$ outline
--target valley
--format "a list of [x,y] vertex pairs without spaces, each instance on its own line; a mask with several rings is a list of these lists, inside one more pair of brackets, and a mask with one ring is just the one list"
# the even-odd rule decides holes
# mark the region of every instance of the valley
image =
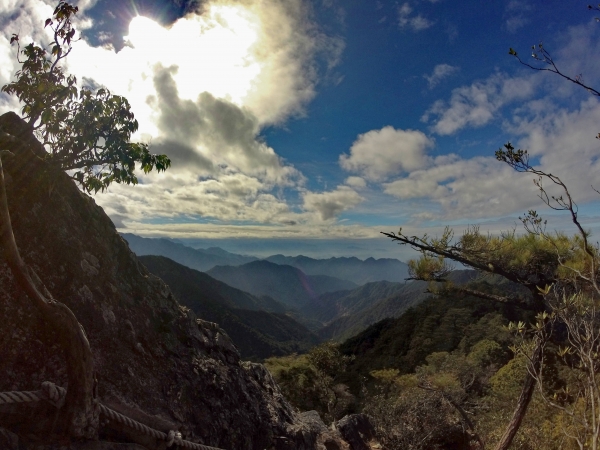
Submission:
[[[142,238],[131,234],[122,235],[149,270],[167,283],[182,304],[190,308],[203,319],[220,323],[240,349],[242,356],[252,359],[304,352],[319,342],[332,339],[340,342],[358,333],[374,323],[389,317],[398,317],[406,310],[429,297],[426,283],[403,280],[409,275],[407,265],[399,260],[385,259],[332,258],[319,260],[302,256],[288,257],[277,255],[261,259],[252,256],[233,254],[217,248],[195,249],[167,239]],[[269,323],[269,330],[262,329]]]

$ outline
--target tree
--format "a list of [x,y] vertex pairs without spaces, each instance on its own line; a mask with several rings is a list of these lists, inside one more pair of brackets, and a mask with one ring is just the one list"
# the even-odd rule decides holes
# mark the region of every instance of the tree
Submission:
[[[110,93],[107,89],[101,88],[94,92],[85,86],[78,90],[76,76],[65,74],[59,63],[71,53],[76,31],[71,20],[79,9],[61,0],[54,12],[54,19],[47,19],[44,26],[53,29],[54,37],[49,55],[43,47],[30,43],[22,49],[25,60],[18,59],[22,66],[16,75],[16,80],[2,87],[2,91],[16,96],[23,105],[22,114],[48,152],[45,158],[52,168],[69,172],[70,176],[87,192],[95,192],[106,189],[112,182],[131,184],[136,184],[135,166],[138,162],[145,173],[155,169],[160,172],[170,167],[170,160],[164,155],[150,154],[147,144],[130,142],[131,135],[139,128],[126,98]],[[19,35],[13,34],[11,44],[16,43],[21,54]]]
[[[578,233],[571,237],[561,233],[548,234],[545,229],[546,222],[532,209],[521,220],[527,233],[519,236],[514,230],[495,236],[484,234],[475,226],[468,228],[459,239],[455,239],[453,230],[447,227],[441,237],[404,235],[401,228],[398,233],[381,233],[395,241],[410,246],[422,254],[420,258],[409,262],[410,278],[431,281],[445,281],[453,266],[447,261],[457,262],[483,273],[496,274],[525,287],[530,292],[530,297],[493,295],[446,283],[446,289],[462,291],[492,301],[515,303],[539,313],[535,329],[535,338],[527,350],[528,361],[527,372],[513,415],[503,435],[497,444],[496,449],[508,449],[524,417],[536,386],[542,388],[544,348],[550,336],[547,310],[555,309],[554,318],[559,318],[567,326],[569,339],[591,339],[595,337],[590,330],[595,329],[595,308],[593,315],[585,308],[587,321],[582,321],[580,313],[561,306],[557,299],[574,298],[581,293],[586,293],[588,300],[582,304],[595,305],[600,295],[598,270],[600,249],[589,242],[589,232],[584,230],[578,218],[578,209],[567,187],[559,177],[536,168],[530,164],[527,151],[514,148],[509,142],[496,152],[496,158],[518,171],[535,175],[534,182],[539,190],[539,197],[550,208],[569,213]],[[540,44],[532,47],[532,58],[540,65],[530,64],[520,59],[516,51],[511,48],[508,53],[517,58],[520,63],[534,70],[552,72],[582,87],[595,96],[600,96],[600,92],[585,84],[581,75],[571,77],[560,70],[547,50]],[[594,410],[592,442],[595,446],[600,434],[600,410]],[[588,346],[574,348],[581,362],[591,354],[596,355]],[[551,196],[543,182],[548,182],[562,190],[561,196]],[[595,383],[596,362],[588,364],[587,375]],[[590,390],[584,395],[586,402],[598,404],[599,398],[589,397],[597,394]],[[549,297],[551,285],[556,295]]]

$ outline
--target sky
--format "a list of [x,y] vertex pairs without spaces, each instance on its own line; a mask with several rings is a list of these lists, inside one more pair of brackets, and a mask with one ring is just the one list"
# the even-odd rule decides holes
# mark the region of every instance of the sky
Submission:
[[[494,158],[494,151],[507,142],[529,151],[537,168],[561,177],[578,203],[582,224],[597,235],[600,230],[599,209],[600,167],[600,104],[597,97],[552,73],[530,70],[507,53],[513,47],[525,62],[533,63],[530,46],[542,42],[562,72],[597,89],[600,85],[600,24],[584,2],[509,0],[491,2],[436,0],[387,1],[367,0],[127,0],[79,0],[76,26],[81,35],[64,67],[85,86],[103,86],[129,100],[140,127],[133,139],[150,144],[151,152],[168,154],[173,164],[166,173],[139,174],[138,186],[116,185],[94,196],[120,230],[148,237],[170,237],[198,247],[219,246],[231,251],[262,256],[278,253],[326,258],[331,256],[392,257],[406,260],[416,255],[381,236],[380,231],[436,235],[448,224],[459,234],[470,225],[479,225],[482,231],[522,230],[518,217],[533,208],[549,219],[549,228],[572,231],[568,215],[554,213],[540,202],[531,175],[518,173]],[[0,0],[0,86],[11,80],[19,67],[9,37],[18,32],[21,42],[48,43],[49,36],[43,26],[57,2],[38,0]],[[0,113],[20,108],[15,99],[1,94]]]

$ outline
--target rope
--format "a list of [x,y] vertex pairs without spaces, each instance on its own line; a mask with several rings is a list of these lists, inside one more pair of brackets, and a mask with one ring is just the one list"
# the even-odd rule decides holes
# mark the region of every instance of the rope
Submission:
[[0,392],[0,404],[7,404],[18,403],[33,402],[40,401],[42,397],[38,396],[40,391],[12,391],[8,392]]
[[[171,447],[174,444],[181,447],[196,450],[223,450],[218,448],[207,446],[189,441],[183,439],[180,432],[171,430],[168,434],[154,429],[147,426],[111,409],[100,403],[99,402],[100,413],[112,420],[156,439],[167,441],[167,447]],[[63,403],[66,393],[66,389],[49,382],[43,382],[41,391],[20,391],[0,392],[0,404],[9,404],[16,403],[35,402],[43,400],[49,401],[55,405]]]

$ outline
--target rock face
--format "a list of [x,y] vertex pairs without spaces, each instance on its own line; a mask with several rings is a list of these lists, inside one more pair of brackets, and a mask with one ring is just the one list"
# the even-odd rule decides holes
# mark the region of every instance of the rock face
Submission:
[[[103,404],[117,404],[149,416],[158,424],[168,424],[179,429],[186,439],[225,449],[349,449],[337,432],[326,429],[318,417],[305,418],[289,405],[267,370],[261,365],[241,361],[238,351],[218,325],[200,320],[188,309],[180,305],[165,284],[146,270],[116,231],[111,221],[89,196],[82,194],[64,173],[49,172],[41,157],[44,151],[23,122],[13,112],[0,116],[0,129],[18,138],[17,144],[10,147],[15,156],[4,158],[8,197],[15,236],[23,258],[44,283],[54,298],[63,302],[72,310],[87,333],[93,353],[98,380],[98,395]],[[22,292],[13,282],[12,274],[0,256],[0,391],[35,390],[46,380],[67,387],[64,363],[60,350],[53,343],[53,335]],[[110,440],[101,430],[101,439]]]

